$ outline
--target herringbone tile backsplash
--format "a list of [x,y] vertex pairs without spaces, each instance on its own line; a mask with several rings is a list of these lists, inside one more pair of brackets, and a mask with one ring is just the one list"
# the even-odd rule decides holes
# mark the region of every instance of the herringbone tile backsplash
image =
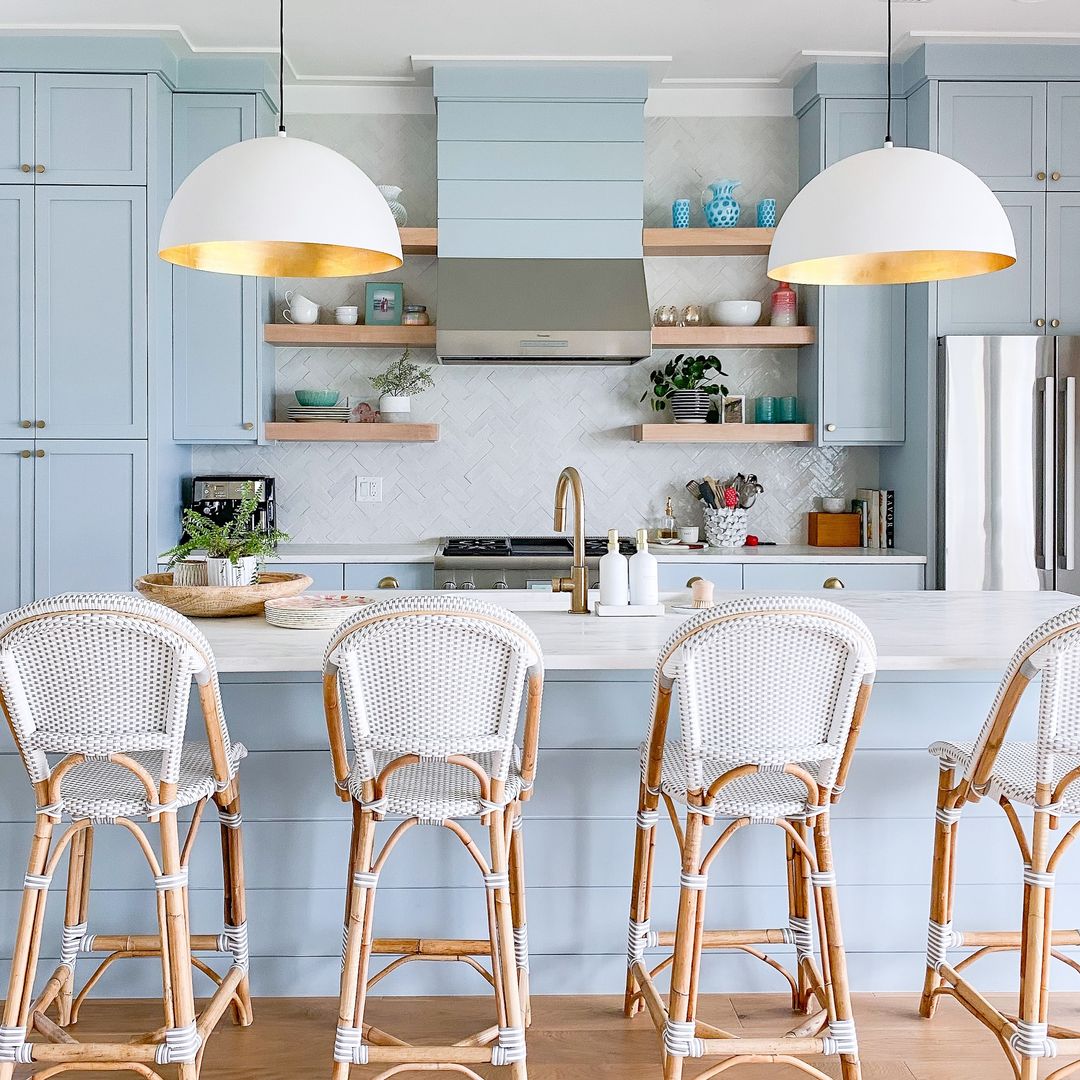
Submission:
[[[779,445],[702,447],[636,444],[629,440],[629,427],[652,417],[639,402],[652,366],[647,361],[630,368],[518,367],[436,367],[434,388],[413,401],[414,418],[442,425],[438,444],[289,443],[262,447],[196,447],[194,470],[276,475],[281,522],[298,543],[390,542],[466,533],[550,533],[554,481],[563,464],[577,465],[585,481],[589,532],[655,523],[667,494],[675,495],[678,520],[698,525],[701,516],[683,486],[689,478],[755,471],[767,490],[752,510],[751,531],[780,543],[805,543],[805,513],[818,495],[852,495],[855,487],[876,485],[879,455],[872,448],[824,449]],[[739,178],[744,223],[751,224],[757,198],[774,196],[782,210],[796,190],[796,121],[777,118],[659,118],[646,120],[646,225],[669,225],[671,198],[688,196],[697,208],[700,188],[718,178]],[[291,116],[293,134],[327,143],[356,160],[376,182],[401,185],[412,225],[435,224],[435,119],[427,116]],[[728,298],[767,298],[771,290],[763,256],[721,259],[651,259],[646,262],[650,302],[682,304]],[[279,349],[276,354],[278,407],[281,411],[297,387],[335,387],[355,400],[376,400],[367,380],[398,354],[395,350]],[[779,351],[722,351],[729,391],[751,396],[795,393],[795,352]],[[320,304],[363,303],[363,284],[356,279],[277,282],[278,302],[293,285]],[[434,258],[408,258],[399,274],[408,300],[436,309]],[[383,502],[358,504],[353,500],[356,475],[382,476]],[[433,354],[421,352],[414,359],[433,362]]]

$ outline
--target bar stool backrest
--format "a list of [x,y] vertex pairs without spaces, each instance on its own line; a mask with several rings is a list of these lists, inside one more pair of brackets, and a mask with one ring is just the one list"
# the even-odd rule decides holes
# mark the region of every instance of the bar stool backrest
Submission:
[[358,767],[363,780],[375,778],[374,752],[439,757],[493,753],[492,779],[506,780],[527,675],[541,669],[541,650],[533,632],[518,616],[498,606],[463,597],[401,597],[372,605],[347,620],[332,638],[326,652],[326,669],[338,671]]
[[995,700],[976,742],[968,769],[968,775],[977,789],[988,781],[1020,699],[1031,682],[1040,677],[1036,747],[1036,783],[1049,783],[1054,774],[1054,753],[1080,754],[1080,605],[1066,610],[1041,624],[1026,638],[1013,655],[1000,684]]
[[0,699],[31,781],[37,783],[50,777],[49,755],[83,754],[91,758],[142,751],[162,751],[161,782],[176,781],[186,726],[191,678],[213,687],[216,715],[210,741],[216,769],[227,766],[229,739],[221,707],[213,655],[204,637],[188,619],[162,606],[129,594],[69,594],[35,602],[0,617]]
[[758,596],[722,604],[688,620],[672,636],[661,653],[656,686],[676,682],[689,788],[696,791],[704,785],[706,759],[775,768],[800,762],[825,789],[834,785],[849,735],[860,688],[874,679],[876,652],[872,636],[860,618],[838,604],[806,596]]

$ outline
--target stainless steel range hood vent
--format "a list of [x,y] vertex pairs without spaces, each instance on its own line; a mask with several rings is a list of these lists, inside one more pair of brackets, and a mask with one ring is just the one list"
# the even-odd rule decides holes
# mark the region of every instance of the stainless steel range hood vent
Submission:
[[630,364],[651,355],[651,331],[643,261],[639,259],[487,259],[441,258],[438,263],[438,311],[435,351],[442,364]]

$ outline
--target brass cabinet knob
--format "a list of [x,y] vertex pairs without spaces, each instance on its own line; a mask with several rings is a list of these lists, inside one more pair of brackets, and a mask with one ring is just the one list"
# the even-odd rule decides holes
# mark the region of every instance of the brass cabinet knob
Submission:
[[37,449],[34,454],[35,457],[40,458],[44,458],[46,455],[46,451],[43,449]]
[[830,589],[844,589],[845,585],[842,580],[832,575],[823,582],[823,588]]
[[1047,175],[1045,171],[1040,171],[1035,174],[1035,178],[1039,181],[1044,181],[1047,179]]
[[1037,318],[1035,321],[1035,326],[1040,328],[1045,326],[1046,322],[1045,318]]
[[44,174],[46,172],[46,168],[44,164],[37,164],[35,168],[36,173],[40,174]]
[[242,424],[242,428],[245,430],[253,430],[254,426],[253,422],[248,421]]
[[380,579],[378,586],[379,589],[397,589],[400,587],[397,579],[392,576],[387,576]]
[[20,457],[24,459],[28,459],[32,457],[32,453],[29,449],[25,449],[20,452]]
[[32,171],[32,166],[26,162],[21,165],[21,171],[27,174]]
[[836,425],[831,423],[826,425],[826,432],[836,432]]
[[1051,319],[1050,324],[1051,328],[1058,328],[1060,325],[1060,320],[1055,318],[1056,319]]
[[24,429],[29,429],[33,427],[33,423],[30,419],[25,419],[20,422],[20,426]]
[[1057,171],[1051,172],[1051,180],[1055,182],[1060,181],[1062,177],[1061,173]]
[[39,429],[44,429],[46,426],[46,422],[40,419],[35,422],[35,427]]

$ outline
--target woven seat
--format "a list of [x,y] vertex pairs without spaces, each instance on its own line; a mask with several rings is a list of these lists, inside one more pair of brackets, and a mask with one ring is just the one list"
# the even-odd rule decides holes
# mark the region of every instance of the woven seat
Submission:
[[[465,768],[449,764],[444,760],[432,759],[405,766],[391,773],[385,786],[386,814],[430,820],[480,817],[487,811],[482,802],[479,779]],[[515,761],[508,770],[504,795],[508,801],[515,801],[522,791],[522,780],[518,766],[520,754],[515,752]],[[355,768],[350,772],[349,789],[354,799],[363,800],[364,770]],[[494,768],[493,754],[476,753],[469,756],[486,772],[491,773]],[[376,769],[381,772],[396,755],[385,752],[377,752],[373,755]]]
[[[144,787],[130,769],[107,761],[91,760],[75,766],[63,776],[60,786],[62,809],[73,818],[89,818],[97,822],[119,817],[143,817],[151,811]],[[214,795],[217,789],[209,744],[186,743],[180,752],[175,801],[177,808],[187,807]],[[161,776],[162,752],[150,751],[136,751],[127,756],[141,765],[153,776]],[[232,743],[229,752],[229,761],[234,771],[247,752],[241,743]]]

